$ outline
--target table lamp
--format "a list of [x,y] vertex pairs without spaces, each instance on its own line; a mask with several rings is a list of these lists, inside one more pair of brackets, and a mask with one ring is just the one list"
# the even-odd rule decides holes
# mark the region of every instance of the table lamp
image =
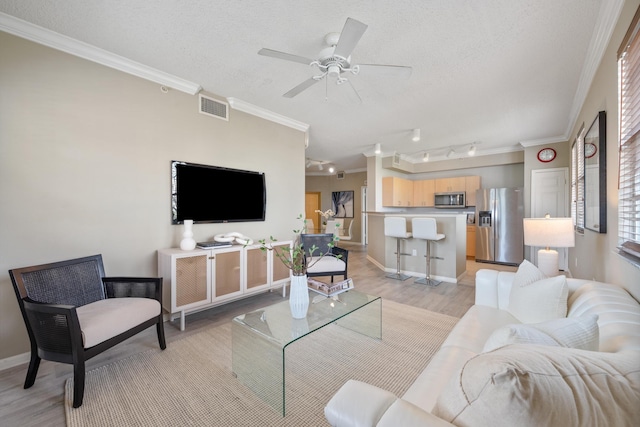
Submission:
[[546,276],[550,277],[557,276],[559,271],[558,262],[558,252],[552,248],[557,248],[574,247],[575,243],[575,237],[572,218],[551,218],[548,214],[543,218],[527,218],[523,219],[524,234],[524,244],[530,246],[545,247],[539,250],[537,259],[538,267]]

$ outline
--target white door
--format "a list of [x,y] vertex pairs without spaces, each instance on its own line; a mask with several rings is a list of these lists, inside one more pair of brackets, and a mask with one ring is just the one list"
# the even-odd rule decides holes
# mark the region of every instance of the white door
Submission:
[[[568,182],[568,168],[555,168],[551,169],[532,170],[531,191],[531,218],[541,218],[548,214],[552,217],[569,217]],[[568,248],[555,248],[559,254],[559,270],[568,270]],[[530,256],[532,262],[537,265],[537,252],[540,248],[532,246]]]

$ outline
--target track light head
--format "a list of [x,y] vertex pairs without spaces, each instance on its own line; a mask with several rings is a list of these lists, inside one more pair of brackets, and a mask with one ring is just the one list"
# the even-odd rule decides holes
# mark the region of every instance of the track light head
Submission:
[[380,154],[381,152],[381,145],[380,143],[376,143],[375,146],[375,154]]
[[469,149],[468,151],[468,155],[470,156],[474,156],[476,152],[476,148],[475,144],[472,144]]
[[423,155],[423,162],[428,162],[429,160],[429,153],[427,152],[426,151]]
[[420,133],[420,129],[418,128],[414,129],[413,128],[412,140],[413,142],[417,142],[420,141],[421,138]]
[[446,156],[447,158],[451,158],[455,153],[454,149],[452,147],[448,152]]
[[318,168],[321,172],[324,168],[325,167],[321,164],[318,164]]

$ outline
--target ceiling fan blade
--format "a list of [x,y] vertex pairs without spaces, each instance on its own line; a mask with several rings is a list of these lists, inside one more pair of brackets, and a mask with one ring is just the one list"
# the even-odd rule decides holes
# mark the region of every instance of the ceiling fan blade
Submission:
[[358,67],[360,67],[360,72],[363,72],[367,74],[372,74],[389,76],[396,77],[406,78],[410,77],[412,71],[412,67],[406,66],[389,65],[375,64],[358,64]]
[[285,60],[301,63],[306,65],[310,65],[314,60],[296,55],[287,53],[265,48],[263,48],[257,53],[260,55],[272,57]]
[[351,54],[357,44],[368,27],[367,25],[348,17],[342,31],[340,34],[338,42],[334,51],[334,55],[344,58],[348,58]]
[[313,78],[313,77],[307,80],[306,80],[292,89],[285,93],[283,96],[287,98],[292,98],[294,97],[303,91],[307,89],[319,81],[319,80]]

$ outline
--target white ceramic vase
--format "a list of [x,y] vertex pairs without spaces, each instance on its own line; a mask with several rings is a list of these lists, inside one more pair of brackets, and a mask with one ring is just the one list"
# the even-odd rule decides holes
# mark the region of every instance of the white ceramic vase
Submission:
[[290,295],[289,299],[292,317],[295,319],[302,319],[306,317],[309,305],[309,293],[306,275],[301,275],[299,276],[291,274],[291,278]]
[[193,237],[192,227],[193,225],[193,220],[184,220],[184,228],[183,237],[180,243],[180,248],[183,250],[192,250],[196,248],[196,243]]

